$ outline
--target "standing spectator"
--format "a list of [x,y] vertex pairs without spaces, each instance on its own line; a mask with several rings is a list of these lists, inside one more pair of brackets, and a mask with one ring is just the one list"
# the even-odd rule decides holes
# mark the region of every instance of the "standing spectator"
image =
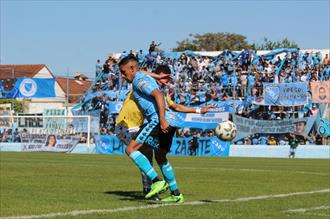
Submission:
[[14,142],[21,142],[21,138],[18,130],[16,127],[14,134]]
[[161,45],[161,43],[157,44],[156,45],[155,41],[152,41],[149,47],[149,54],[150,54],[155,51],[157,46]]
[[247,71],[250,63],[250,55],[248,50],[243,49],[242,53],[241,54],[241,62],[243,70]]
[[191,140],[191,144],[189,148],[189,155],[191,156],[195,156],[197,155],[198,143],[198,138],[200,137],[196,136],[193,136],[193,139]]
[[323,65],[330,65],[330,61],[329,56],[330,55],[326,54],[324,59],[323,60]]
[[255,78],[253,74],[251,73],[248,77],[248,88],[247,95],[250,96],[252,95],[252,90],[254,86],[255,82]]
[[144,53],[143,55],[143,51],[144,50],[140,49],[136,56],[139,61],[140,64],[144,62],[145,58]]
[[99,59],[98,59],[96,63],[96,78],[102,71],[102,66]]
[[104,63],[103,68],[103,72],[105,73],[109,73],[110,71],[110,69],[109,60],[108,60]]
[[246,96],[247,80],[247,75],[243,73],[242,73],[240,77],[241,89],[241,97],[245,97]]

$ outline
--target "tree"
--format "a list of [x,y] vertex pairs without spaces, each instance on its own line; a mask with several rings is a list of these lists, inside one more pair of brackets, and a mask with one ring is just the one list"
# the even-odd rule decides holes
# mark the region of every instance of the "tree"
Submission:
[[182,51],[186,50],[199,51],[221,51],[226,49],[235,50],[239,50],[243,49],[250,48],[250,46],[247,41],[245,36],[239,34],[223,32],[217,33],[194,34],[189,35],[190,38],[177,42],[177,47],[172,50],[175,51]]
[[297,48],[299,47],[297,43],[293,41],[290,41],[286,36],[283,40],[275,41],[274,42],[265,37],[264,36],[263,41],[260,45],[258,44],[253,43],[251,46],[252,49],[257,50],[272,50],[280,48]]
[[[14,109],[15,113],[19,113],[23,112],[23,103],[19,101],[15,100],[14,101]],[[12,103],[12,99],[7,98],[5,99],[0,99],[0,104]]]

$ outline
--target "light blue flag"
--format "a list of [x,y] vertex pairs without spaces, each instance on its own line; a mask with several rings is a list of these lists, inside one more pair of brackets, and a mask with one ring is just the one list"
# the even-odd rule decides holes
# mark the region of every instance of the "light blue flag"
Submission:
[[55,92],[55,81],[54,79],[50,79],[30,78],[17,78],[17,79],[14,85],[14,88],[16,88],[18,92],[11,98],[43,98],[56,97]]
[[290,106],[304,105],[308,103],[307,102],[308,92],[307,83],[302,83],[297,83],[264,83],[264,95],[265,105]]

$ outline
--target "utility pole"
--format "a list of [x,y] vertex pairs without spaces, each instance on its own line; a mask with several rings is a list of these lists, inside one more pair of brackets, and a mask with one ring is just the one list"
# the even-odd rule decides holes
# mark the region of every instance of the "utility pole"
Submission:
[[68,116],[68,112],[69,98],[69,68],[67,68],[66,84],[66,105],[65,103],[66,107],[65,105],[66,111],[66,116]]
[[[15,98],[12,98],[12,114],[13,116],[15,111],[14,110]],[[11,71],[13,80],[14,82],[15,76],[15,69],[13,68],[11,68]]]

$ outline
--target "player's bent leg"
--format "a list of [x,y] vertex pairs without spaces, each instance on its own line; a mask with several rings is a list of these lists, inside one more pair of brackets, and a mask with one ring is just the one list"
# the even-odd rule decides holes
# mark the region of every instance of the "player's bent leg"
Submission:
[[148,177],[150,179],[153,181],[159,181],[158,176],[158,175],[152,166],[149,161],[138,149],[142,147],[142,144],[141,144],[136,141],[132,140],[129,144],[126,149],[126,152],[128,155],[140,170],[144,172]]
[[[151,188],[152,182],[143,171],[141,171],[141,175],[143,188],[143,194],[146,195],[151,191]],[[153,150],[152,148],[147,146],[144,146],[139,149],[139,150],[142,154],[146,156],[146,157],[149,161],[152,166],[153,162]],[[149,198],[152,200],[159,201],[160,199],[158,195],[157,194]]]
[[[142,182],[143,188],[143,193],[146,194],[150,191],[152,182],[147,176],[147,175],[142,172],[144,171],[141,171]],[[139,150],[149,161],[152,166],[153,163],[153,149],[150,147],[144,146],[139,149]]]

